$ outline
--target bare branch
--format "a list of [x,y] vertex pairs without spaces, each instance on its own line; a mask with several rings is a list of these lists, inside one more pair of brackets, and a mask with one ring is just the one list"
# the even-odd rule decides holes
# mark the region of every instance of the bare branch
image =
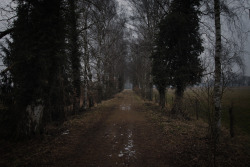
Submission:
[[0,39],[9,34],[12,32],[13,32],[14,28],[10,28],[2,32],[0,32]]

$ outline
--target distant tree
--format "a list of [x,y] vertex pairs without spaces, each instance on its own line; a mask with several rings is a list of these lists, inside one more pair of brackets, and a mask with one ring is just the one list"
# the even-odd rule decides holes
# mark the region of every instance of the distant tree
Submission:
[[152,69],[152,61],[150,58],[153,50],[154,40],[155,33],[158,31],[158,24],[168,9],[169,5],[169,0],[127,0],[132,6],[133,11],[133,15],[131,18],[133,22],[133,26],[137,35],[137,39],[131,42],[136,43],[134,44],[131,43],[131,47],[133,54],[131,65],[133,69],[134,74],[131,79],[133,82],[133,87],[137,87],[142,97],[148,100],[153,100],[153,77],[151,73]]
[[[170,10],[166,17],[161,21],[157,45],[159,54],[155,54],[154,61],[158,58],[162,60],[154,64],[154,66],[164,66],[165,73],[167,77],[171,79],[170,84],[176,88],[175,94],[176,96],[174,106],[171,112],[175,114],[181,112],[182,108],[182,100],[184,91],[187,86],[195,84],[200,81],[203,71],[199,57],[203,50],[202,43],[201,35],[199,33],[199,12],[198,8],[200,5],[200,0],[188,0],[184,1],[180,0],[173,0],[171,3]],[[160,81],[161,72],[159,72],[155,74],[155,81]],[[165,80],[161,80],[161,82],[166,82]]]
[[94,17],[93,19],[96,23],[91,29],[88,33],[88,35],[91,39],[89,41],[90,53],[94,51],[93,57],[93,62],[95,62],[93,73],[96,73],[93,75],[93,79],[95,78],[96,82],[97,98],[97,103],[99,103],[104,99],[110,98],[117,92],[118,88],[118,79],[123,80],[123,71],[125,63],[126,50],[127,46],[126,41],[124,37],[124,31],[126,20],[123,15],[118,15],[117,11],[118,7],[117,1],[113,0],[107,0],[99,2],[102,6],[99,12],[93,13]]

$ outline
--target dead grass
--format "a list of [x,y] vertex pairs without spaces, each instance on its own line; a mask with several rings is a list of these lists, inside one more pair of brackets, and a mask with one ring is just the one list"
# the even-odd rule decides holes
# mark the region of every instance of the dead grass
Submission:
[[[36,164],[39,166],[54,166],[56,159],[52,160],[50,155],[61,155],[63,150],[69,149],[70,144],[77,140],[77,133],[86,133],[90,127],[94,126],[104,118],[102,113],[108,111],[111,103],[116,103],[113,99],[105,101],[102,104],[95,107],[90,110],[75,116],[70,117],[69,119],[62,124],[52,123],[46,126],[46,134],[37,137],[29,140],[22,141],[4,140],[0,140],[0,149],[1,155],[0,162],[0,166],[9,166],[13,167],[22,166],[33,166]],[[67,136],[62,133],[66,132],[74,135]]]
[[[233,112],[235,119],[235,131],[236,135],[243,133],[245,133],[250,136],[250,87],[239,87],[235,88],[228,88],[225,93],[223,97],[222,104],[222,122],[224,127],[229,128],[229,115],[228,111],[232,103],[233,103]],[[184,99],[184,106],[188,115],[194,117],[195,117],[196,113],[195,112],[195,99],[198,99],[199,106],[199,117],[203,118],[204,122],[208,120],[208,116],[207,102],[204,97],[207,96],[204,92],[199,90],[201,88],[189,88],[185,90]],[[175,98],[174,91],[173,89],[168,89],[166,96],[167,100],[167,107],[168,111],[172,106],[173,100]],[[158,93],[156,89],[154,89],[154,97],[158,97]]]
[[[66,152],[72,152],[76,151],[71,148],[77,148],[82,141],[79,137],[79,135],[87,136],[92,133],[93,127],[100,124],[108,115],[110,110],[114,109],[110,106],[117,106],[118,99],[128,92],[125,91],[117,95],[115,99],[108,100],[93,108],[92,110],[73,117],[61,125],[53,124],[47,127],[47,134],[31,140],[25,141],[15,142],[3,140],[0,141],[0,149],[1,155],[0,162],[0,166],[56,166],[59,160],[57,156],[62,158],[69,155],[62,155]],[[133,95],[137,105],[135,107],[136,112],[144,112],[147,118],[155,127],[159,127],[164,135],[165,142],[162,143],[171,157],[172,161],[173,166],[211,166],[211,150],[208,132],[208,124],[201,120],[193,120],[172,119],[167,111],[162,110],[154,103],[141,100],[138,96]],[[221,145],[220,145],[217,157],[217,162],[218,166],[248,166],[250,163],[250,151],[249,146],[250,140],[247,135],[238,134],[234,139],[230,138],[228,131],[225,127],[222,131]],[[66,131],[71,135],[61,135]],[[147,133],[146,128],[144,133]]]
[[[186,166],[213,166],[212,157],[212,149],[209,136],[208,128],[208,124],[202,120],[197,120],[193,119],[189,121],[185,120],[177,119],[172,119],[166,110],[165,111],[161,110],[159,106],[154,103],[149,102],[145,102],[145,110],[149,119],[160,126],[165,134],[169,140],[168,142],[171,146],[173,150],[173,154],[179,157],[179,164]],[[245,166],[249,165],[250,161],[250,152],[249,148],[250,139],[248,135],[242,134],[238,134],[238,136],[234,138],[231,138],[227,129],[223,127],[222,134],[221,142],[220,144],[216,161],[218,166]]]

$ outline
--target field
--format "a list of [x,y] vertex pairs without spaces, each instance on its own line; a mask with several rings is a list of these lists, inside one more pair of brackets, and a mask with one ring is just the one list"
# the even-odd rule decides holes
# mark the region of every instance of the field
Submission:
[[250,135],[250,87],[243,87],[239,88],[232,88],[227,91],[224,96],[223,101],[223,106],[224,106],[222,118],[224,123],[226,123],[226,127],[228,125],[229,119],[228,113],[226,109],[227,109],[227,106],[230,106],[232,102],[233,104],[233,111],[235,119],[235,126],[239,128]]
[[[233,105],[234,124],[235,126],[236,131],[234,132],[240,131],[246,133],[250,136],[250,87],[241,87],[237,88],[229,88],[225,91],[222,102],[222,122],[224,127],[228,128],[229,126],[229,108]],[[193,89],[188,89],[185,91],[184,98],[184,106],[187,111],[190,115],[195,116],[195,106],[194,99],[198,99],[199,103],[199,116],[206,120],[208,115],[207,112],[208,111],[207,100],[206,102],[207,97],[206,93],[198,88],[191,88]],[[174,96],[174,90],[170,89],[169,88],[166,96],[167,100],[167,108],[171,108],[173,102]],[[154,90],[154,95],[157,100],[157,90]]]

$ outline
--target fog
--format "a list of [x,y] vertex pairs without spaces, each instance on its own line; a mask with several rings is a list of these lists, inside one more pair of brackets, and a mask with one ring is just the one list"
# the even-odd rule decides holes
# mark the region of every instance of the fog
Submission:
[[[248,31],[248,33],[246,33],[246,40],[247,40],[244,47],[245,53],[243,57],[243,61],[245,65],[245,75],[250,76],[250,15],[248,12],[244,12],[242,17],[243,25],[244,27],[242,28],[246,31]],[[2,10],[1,9],[0,22],[0,32],[5,30],[12,23],[7,21],[8,17],[12,17],[14,15],[13,13],[9,14],[8,14]],[[132,8],[130,7],[128,2],[124,0],[117,0],[119,3],[120,8],[119,9],[121,13],[127,13],[128,16],[132,14]],[[5,7],[12,1],[10,0],[1,0],[0,3],[0,7]],[[5,68],[3,65],[1,57],[0,58],[0,70],[4,69]],[[131,29],[134,27],[129,24],[127,24],[127,28]],[[4,43],[4,39],[2,39],[1,38],[0,43]],[[204,45],[206,45],[205,43]]]

